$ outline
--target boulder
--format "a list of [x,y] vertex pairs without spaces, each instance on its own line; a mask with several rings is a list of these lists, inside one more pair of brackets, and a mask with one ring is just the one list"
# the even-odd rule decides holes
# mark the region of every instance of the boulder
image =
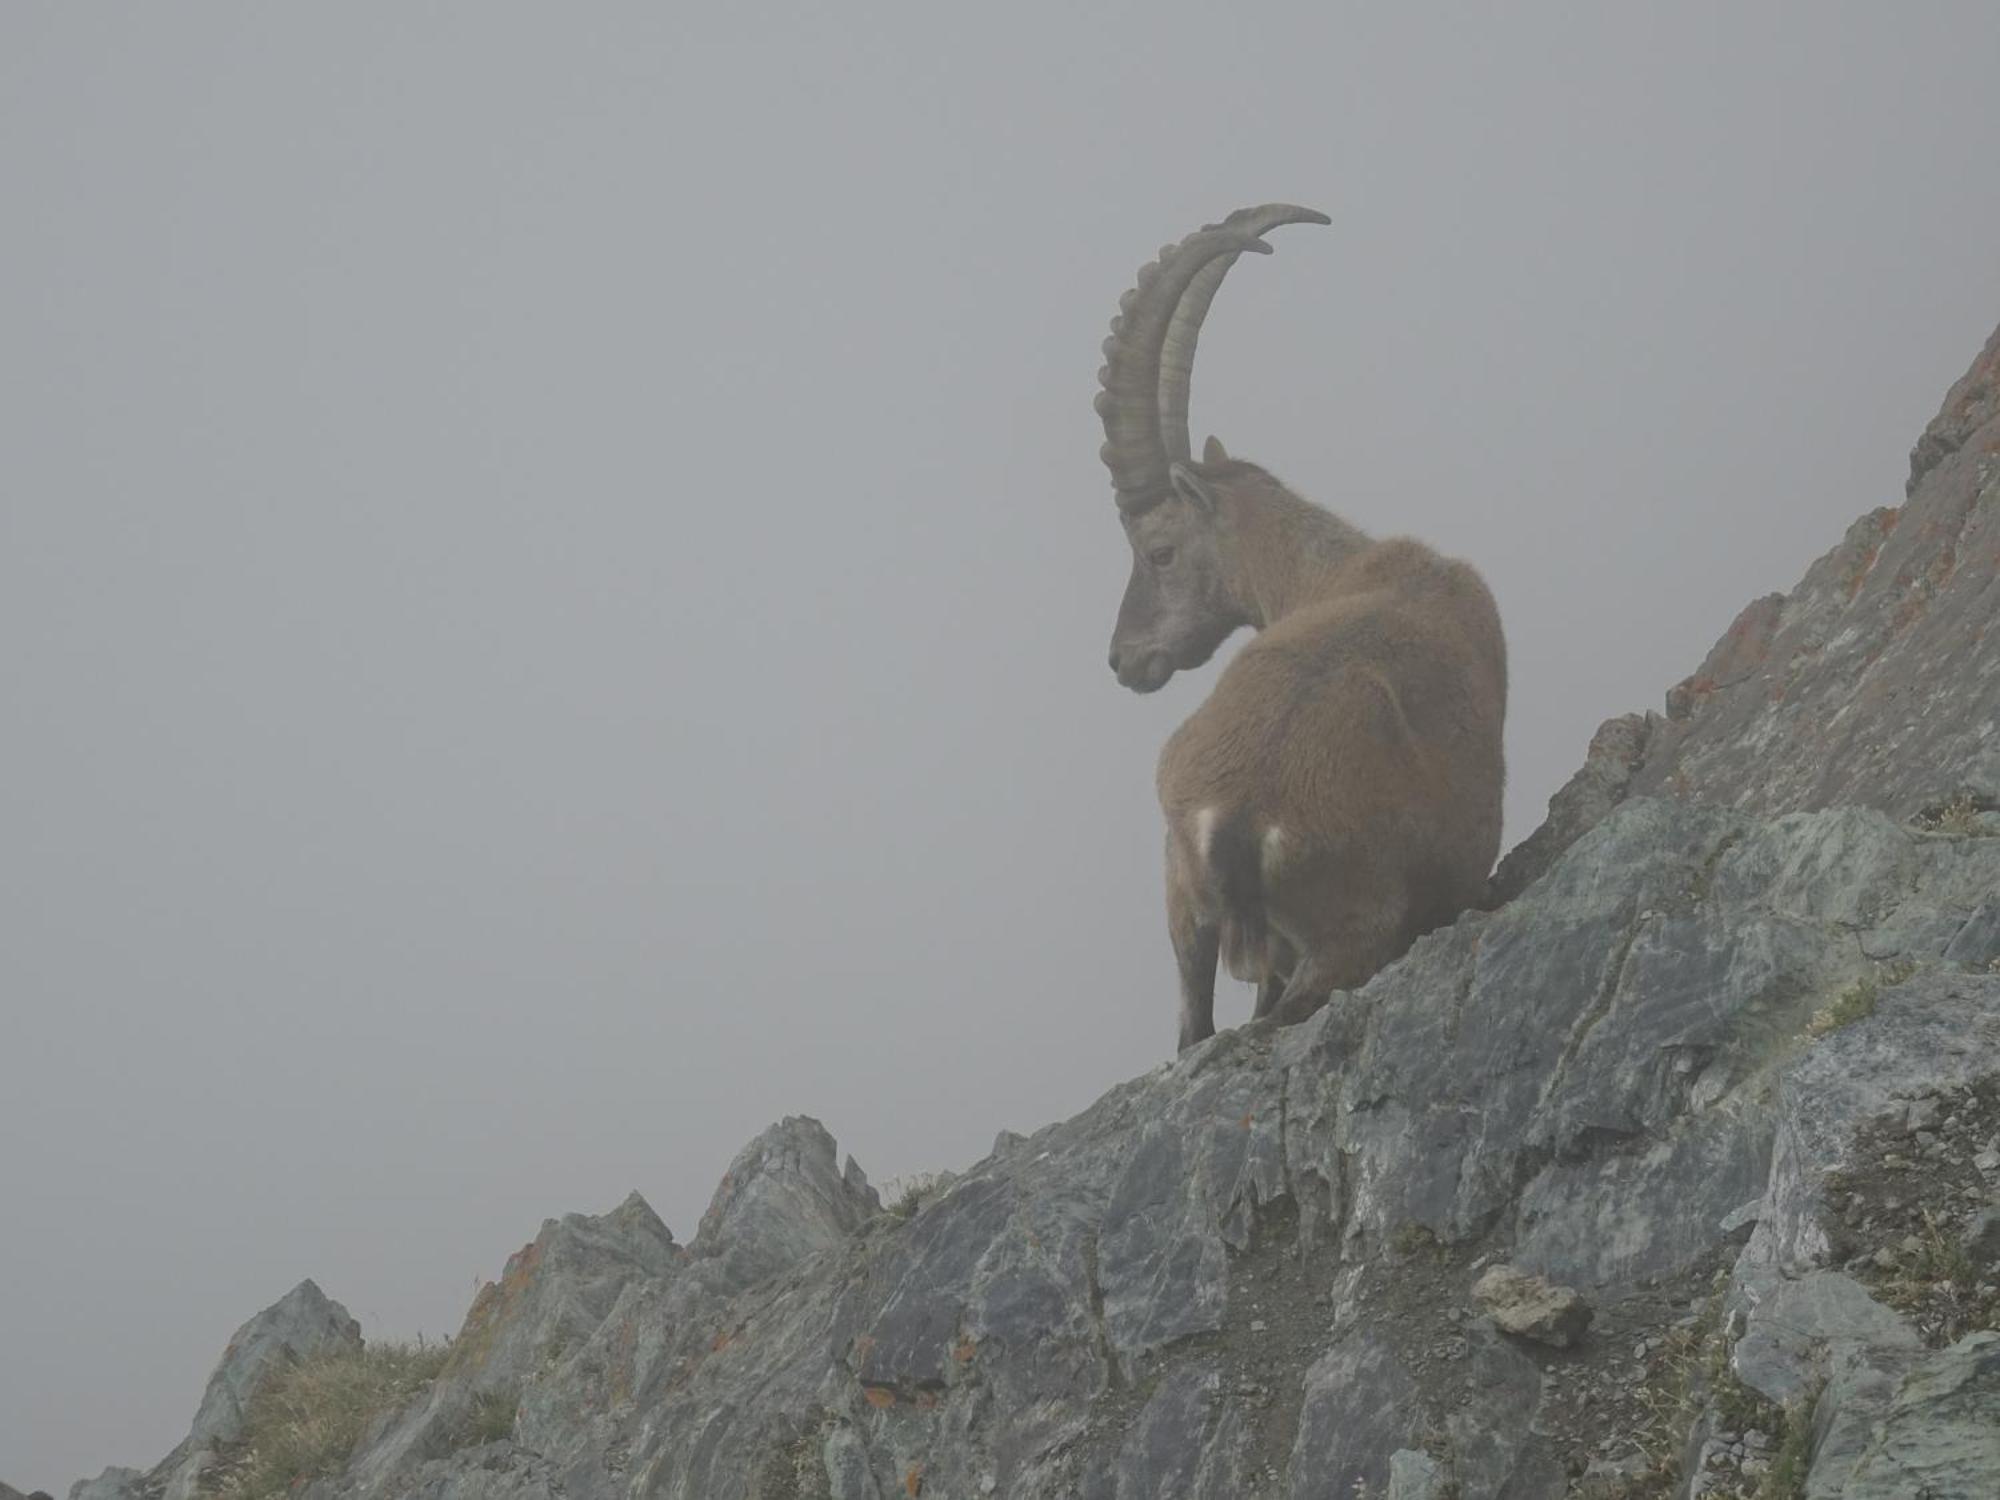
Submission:
[[1558,1349],[1568,1349],[1582,1338],[1593,1316],[1593,1309],[1573,1288],[1559,1285],[1504,1263],[1489,1268],[1472,1287],[1473,1296],[1501,1331]]

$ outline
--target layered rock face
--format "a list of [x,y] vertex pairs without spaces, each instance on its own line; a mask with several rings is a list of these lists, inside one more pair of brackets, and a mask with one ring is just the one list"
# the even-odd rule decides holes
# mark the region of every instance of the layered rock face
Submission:
[[[906,1212],[889,1212],[816,1122],[788,1119],[741,1152],[686,1249],[636,1196],[608,1215],[551,1221],[479,1298],[434,1385],[371,1420],[353,1455],[296,1492],[310,1500],[893,1500],[893,1496],[1260,1500],[1517,1500],[1561,1496],[1982,1497],[2000,1496],[2000,812],[1992,812],[2000,715],[2000,431],[1998,335],[1918,446],[1908,506],[1867,518],[1785,598],[1755,604],[1661,716],[1612,722],[1543,830],[1509,861],[1513,900],[1431,936],[1367,986],[1295,1027],[1231,1031],[1108,1093],[1085,1113],[996,1150]],[[227,1488],[231,1457],[258,1437],[228,1423],[259,1378],[254,1319],[224,1361],[191,1439],[151,1475],[112,1470],[71,1500],[141,1500]],[[309,1310],[288,1360],[349,1337],[343,1315]]]
[[1906,504],[1862,516],[1789,594],[1768,596],[1749,604],[1696,671],[1667,695],[1666,712],[1626,715],[1601,727],[1582,770],[1551,803],[1550,820],[1504,862],[1495,883],[1504,898],[1524,890],[1572,840],[1626,796],[1671,795],[1767,814],[1846,804],[1875,807],[1904,819],[1961,799],[1982,808],[2000,807],[2000,646],[1988,637],[2000,615],[2000,510],[1992,491],[2000,463],[2000,330],[1996,332],[1913,449]]

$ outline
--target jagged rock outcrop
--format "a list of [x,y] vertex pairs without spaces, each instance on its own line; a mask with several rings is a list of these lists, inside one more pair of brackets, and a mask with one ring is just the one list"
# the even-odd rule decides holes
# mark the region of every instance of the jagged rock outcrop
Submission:
[[251,1395],[276,1367],[332,1352],[362,1348],[360,1325],[309,1278],[235,1330],[210,1378],[186,1439],[149,1472],[113,1467],[71,1489],[70,1500],[191,1500],[202,1491],[202,1481],[226,1447],[241,1438]]
[[[1299,1026],[1228,1031],[1028,1138],[1012,1136],[904,1216],[888,1212],[816,1121],[785,1120],[739,1154],[686,1250],[636,1196],[608,1215],[551,1221],[477,1300],[435,1385],[374,1422],[346,1466],[303,1489],[300,1500],[891,1500],[894,1496],[1258,1500],[1750,1496],[1772,1474],[1816,1500],[2000,1495],[2000,1287],[1970,1252],[2000,1196],[2000,819],[1981,811],[2000,676],[1993,563],[1996,340],[1919,447],[1910,505],[1894,525],[1871,519],[1785,600],[1755,608],[1665,718],[1614,721],[1514,872],[1515,899],[1423,939],[1403,960]],[[1502,1264],[1575,1290],[1595,1314],[1559,1349],[1507,1332],[1473,1293]],[[80,1486],[71,1500],[151,1500],[158,1471]],[[504,1432],[465,1420],[480,1402],[502,1410]],[[1950,816],[1913,818],[1972,787]]]
[[2000,807],[2000,646],[1989,638],[2000,609],[2000,330],[1996,332],[1914,448],[1904,506],[1878,509],[1856,521],[1789,594],[1767,596],[1748,605],[1693,674],[1668,693],[1665,714],[1626,715],[1601,727],[1582,770],[1551,802],[1549,821],[1504,861],[1495,888],[1503,900],[1526,888],[1576,836],[1627,796],[1670,795],[1769,814],[1846,804],[1877,807],[1902,820],[1962,796],[1974,807]]

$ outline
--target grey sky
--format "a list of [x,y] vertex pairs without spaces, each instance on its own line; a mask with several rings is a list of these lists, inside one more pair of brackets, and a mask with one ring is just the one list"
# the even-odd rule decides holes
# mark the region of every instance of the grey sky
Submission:
[[1161,20],[1162,7],[83,7],[17,3],[0,14],[0,700],[7,772],[0,784],[0,1479],[55,1489],[108,1463],[151,1464],[178,1438],[232,1326],[309,1274],[380,1335],[450,1332],[473,1289],[551,1213],[606,1209],[637,1186],[684,1239],[733,1150],[782,1113],[816,1113],[875,1176],[965,1163],[1167,1057],[1175,1031],[1151,765],[1213,670],[1141,700],[1116,688],[1103,657],[1126,566],[1090,407],[1099,338],[1131,273],[1163,243],[1236,206],[1280,197],[1326,209],[1333,229],[1282,229],[1218,297],[1196,374],[1194,423],[1372,531],[1411,531],[1481,566],[1500,600],[1512,649],[1510,839],[1526,833],[1604,715],[1656,703],[1752,595],[1787,586],[1860,510],[1900,499],[1907,447],[2000,315],[2000,8],[1981,4],[1507,8],[1505,21],[1299,4]]

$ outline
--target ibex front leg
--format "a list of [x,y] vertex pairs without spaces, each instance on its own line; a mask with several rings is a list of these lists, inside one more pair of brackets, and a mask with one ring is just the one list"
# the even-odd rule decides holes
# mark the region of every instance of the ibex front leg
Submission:
[[1167,911],[1170,934],[1178,966],[1181,996],[1178,1050],[1182,1051],[1214,1035],[1214,994],[1220,943],[1220,925],[1214,916],[1202,910],[1193,891],[1175,841],[1170,836],[1167,854]]

